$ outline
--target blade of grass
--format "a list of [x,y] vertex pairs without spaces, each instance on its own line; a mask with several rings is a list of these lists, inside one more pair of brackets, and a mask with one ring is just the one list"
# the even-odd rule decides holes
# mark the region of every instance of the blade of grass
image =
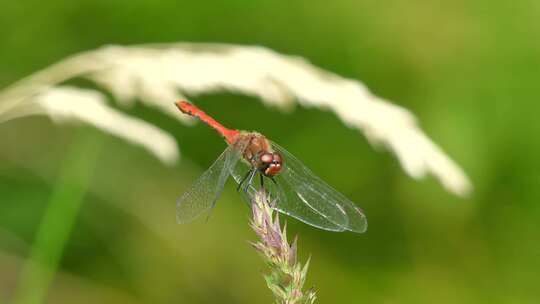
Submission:
[[103,137],[92,131],[88,135],[88,131],[84,131],[75,142],[69,152],[61,170],[58,180],[55,185],[47,207],[36,234],[29,256],[24,265],[20,275],[17,288],[13,297],[12,304],[37,304],[44,303],[46,298],[48,289],[54,277],[73,226],[77,217],[81,204],[87,191],[92,174],[101,149]]

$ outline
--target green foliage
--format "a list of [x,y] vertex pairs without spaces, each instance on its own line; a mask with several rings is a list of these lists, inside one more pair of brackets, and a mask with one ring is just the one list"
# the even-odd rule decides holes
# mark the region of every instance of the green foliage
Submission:
[[34,304],[44,303],[47,296],[48,289],[54,278],[66,244],[70,237],[71,232],[91,179],[91,173],[95,164],[101,144],[95,138],[81,134],[82,139],[75,143],[69,154],[69,158],[63,166],[59,181],[56,183],[43,218],[39,226],[29,257],[25,263],[18,281],[18,286],[12,304]]

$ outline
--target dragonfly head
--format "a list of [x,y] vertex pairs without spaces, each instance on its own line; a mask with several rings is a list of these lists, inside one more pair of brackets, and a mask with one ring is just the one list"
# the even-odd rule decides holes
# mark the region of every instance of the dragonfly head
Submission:
[[262,163],[261,170],[264,175],[271,177],[277,174],[281,171],[283,162],[282,159],[282,155],[277,152],[269,153],[271,152],[264,152],[260,157],[261,165]]

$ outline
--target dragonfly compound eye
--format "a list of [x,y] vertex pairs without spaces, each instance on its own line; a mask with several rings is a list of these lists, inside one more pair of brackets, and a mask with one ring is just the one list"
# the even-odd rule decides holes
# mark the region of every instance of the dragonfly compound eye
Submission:
[[277,174],[281,171],[282,167],[282,159],[280,154],[276,152],[275,152],[271,154],[270,153],[271,159],[271,160],[267,167],[264,170],[264,174],[267,176],[273,176]]
[[268,164],[272,163],[274,158],[272,154],[267,152],[265,153],[263,153],[260,157],[260,161],[264,164]]
[[280,164],[281,165],[283,161],[282,162],[282,157],[280,153],[276,152],[272,153],[273,159],[272,163],[276,164]]

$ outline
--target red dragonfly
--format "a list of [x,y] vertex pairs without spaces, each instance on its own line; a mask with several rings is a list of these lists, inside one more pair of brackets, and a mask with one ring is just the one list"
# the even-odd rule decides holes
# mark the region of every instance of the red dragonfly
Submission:
[[[235,130],[226,128],[197,107],[185,101],[180,101],[175,104],[183,113],[197,118],[216,130],[224,138],[228,145],[226,149],[204,174],[196,180],[192,187],[181,196],[177,203],[177,220],[181,223],[189,222],[204,212],[213,209],[230,175],[238,185],[237,190],[242,192],[248,200],[257,192],[259,187],[263,187],[277,203],[272,205],[273,209],[297,219],[303,222],[321,229],[333,231],[351,231],[361,233],[367,229],[367,220],[361,209],[343,195],[331,187],[315,175],[294,156],[278,145],[259,133]],[[259,173],[260,186],[256,180]]]

